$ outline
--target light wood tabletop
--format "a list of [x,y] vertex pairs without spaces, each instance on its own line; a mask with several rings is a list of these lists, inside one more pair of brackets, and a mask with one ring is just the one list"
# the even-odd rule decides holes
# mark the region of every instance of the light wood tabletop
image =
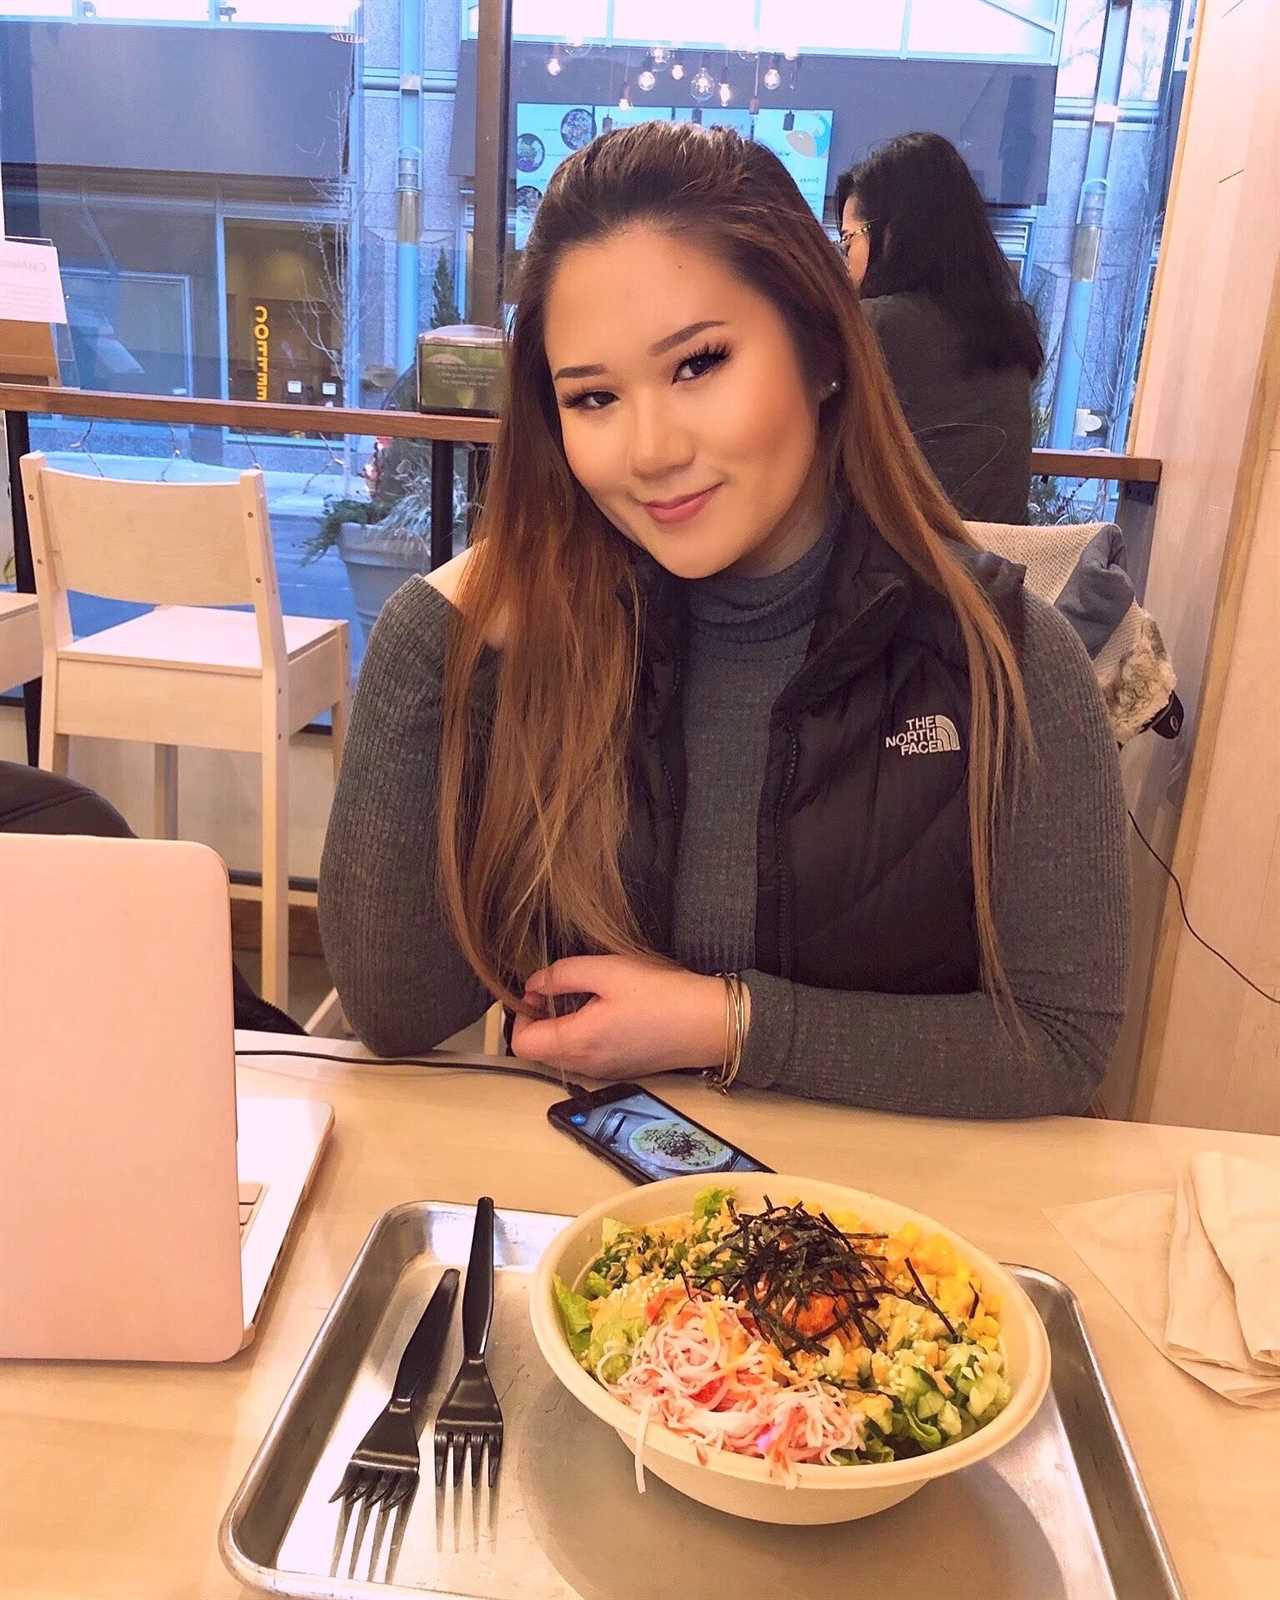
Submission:
[[[0,1592],[24,1600],[224,1600],[246,1594],[223,1568],[216,1550],[217,1525],[359,1247],[378,1215],[396,1203],[427,1198],[470,1202],[490,1192],[501,1206],[575,1214],[621,1187],[617,1174],[548,1126],[544,1112],[559,1095],[558,1084],[444,1070],[351,1065],[279,1057],[240,1066],[242,1092],[323,1098],[336,1109],[336,1129],[254,1345],[219,1368],[18,1362],[0,1366]],[[934,1214],[1004,1260],[1040,1267],[1074,1287],[1182,1581],[1191,1600],[1232,1600],[1278,1592],[1274,1505],[1280,1465],[1280,1413],[1240,1410],[1201,1387],[1160,1356],[1044,1217],[1042,1207],[1172,1184],[1191,1153],[1217,1147],[1280,1162],[1280,1139],[1084,1119],[989,1125],[893,1117],[750,1093],[714,1098],[694,1079],[658,1079],[656,1090],[776,1168],[866,1188]],[[241,1034],[240,1046],[271,1049],[286,1043],[277,1036]],[[287,1046],[347,1053],[344,1045],[299,1039]]]
[[0,591],[0,693],[40,675],[42,663],[42,651],[37,598],[33,595]]

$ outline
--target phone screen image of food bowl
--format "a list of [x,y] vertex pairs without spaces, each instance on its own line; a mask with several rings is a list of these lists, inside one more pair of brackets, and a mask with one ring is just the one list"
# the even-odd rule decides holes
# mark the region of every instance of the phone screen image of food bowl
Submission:
[[695,1125],[677,1116],[671,1109],[646,1094],[640,1093],[575,1113],[572,1119],[595,1143],[614,1152],[655,1180],[686,1174],[756,1169],[754,1161]]

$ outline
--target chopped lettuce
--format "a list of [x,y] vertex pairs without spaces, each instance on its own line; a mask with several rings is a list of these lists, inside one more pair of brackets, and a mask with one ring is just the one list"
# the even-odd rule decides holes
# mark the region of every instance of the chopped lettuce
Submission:
[[645,1323],[645,1306],[653,1287],[652,1281],[636,1280],[615,1291],[605,1298],[592,1302],[591,1330],[583,1364],[605,1382],[615,1382],[630,1364],[632,1350],[643,1334]]
[[570,1289],[557,1275],[553,1281],[554,1294],[568,1345],[575,1358],[581,1361],[588,1348],[591,1338],[591,1320],[586,1298]]
[[692,1214],[695,1221],[704,1222],[713,1218],[718,1214],[729,1197],[730,1191],[720,1188],[711,1188],[704,1191],[695,1198],[692,1207]]
[[581,1287],[583,1296],[588,1300],[593,1300],[608,1295],[611,1291],[611,1287],[607,1280],[598,1271],[590,1270],[583,1278]]
[[919,1420],[910,1406],[906,1406],[899,1412],[895,1413],[895,1424],[893,1431],[896,1436],[912,1439],[923,1451],[932,1451],[938,1449],[943,1442],[941,1430],[926,1421]]

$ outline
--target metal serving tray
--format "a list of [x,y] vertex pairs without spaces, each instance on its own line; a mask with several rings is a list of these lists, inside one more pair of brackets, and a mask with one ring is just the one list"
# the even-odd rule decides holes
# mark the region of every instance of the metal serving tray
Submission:
[[[571,1399],[546,1368],[532,1338],[527,1311],[528,1273],[565,1218],[499,1210],[496,1227],[497,1301],[489,1364],[505,1413],[506,1442],[490,1537],[458,1508],[436,1508],[428,1469],[409,1516],[391,1584],[328,1576],[338,1509],[328,1502],[351,1451],[387,1397],[399,1355],[443,1267],[467,1262],[473,1208],[421,1201],[391,1209],[374,1225],[222,1523],[219,1547],[232,1573],[250,1588],[310,1599],[464,1596],[485,1600],[664,1600],[691,1580],[742,1600],[783,1595],[799,1600],[830,1600],[835,1577],[843,1572],[860,1593],[939,1593],[962,1600],[1179,1600],[1181,1591],[1070,1288],[1043,1272],[1013,1269],[1045,1320],[1053,1350],[1053,1387],[1033,1424],[994,1459],[933,1483],[893,1509],[864,1520],[825,1528],[778,1527],[732,1518],[699,1506],[650,1476],[646,1494],[636,1494],[633,1458],[614,1432]],[[457,1327],[432,1400],[437,1404],[461,1354]]]

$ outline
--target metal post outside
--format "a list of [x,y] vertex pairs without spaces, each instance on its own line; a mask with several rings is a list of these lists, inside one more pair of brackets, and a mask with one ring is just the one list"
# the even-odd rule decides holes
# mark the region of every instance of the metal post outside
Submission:
[[454,522],[453,504],[454,486],[454,445],[451,441],[433,440],[431,450],[430,567],[434,570],[452,558]]
[[476,50],[475,175],[473,257],[469,279],[469,320],[483,325],[503,327],[504,277],[508,207],[509,94],[512,0],[479,0]]

